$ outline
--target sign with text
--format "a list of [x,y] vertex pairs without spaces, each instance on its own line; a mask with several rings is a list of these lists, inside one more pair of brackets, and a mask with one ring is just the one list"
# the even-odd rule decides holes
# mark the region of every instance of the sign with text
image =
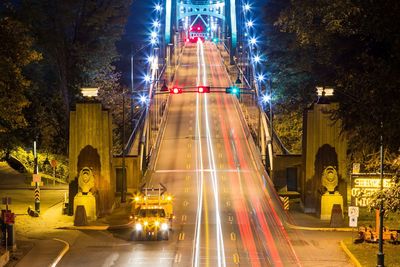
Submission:
[[[370,201],[373,194],[379,191],[381,187],[381,183],[380,174],[351,174],[351,194],[352,202],[355,206],[362,207],[367,207]],[[393,174],[384,174],[383,184],[383,188],[389,188],[392,184],[392,180]]]
[[352,217],[349,217],[349,227],[357,227],[358,219],[358,217],[354,217],[356,216]]

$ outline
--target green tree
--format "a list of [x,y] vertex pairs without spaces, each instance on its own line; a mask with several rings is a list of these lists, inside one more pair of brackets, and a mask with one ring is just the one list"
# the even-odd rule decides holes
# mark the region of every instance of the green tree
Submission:
[[33,32],[38,39],[38,47],[44,55],[44,59],[40,68],[30,70],[35,82],[34,89],[30,95],[35,104],[29,112],[31,116],[31,133],[39,132],[40,138],[46,146],[52,146],[53,139],[53,149],[66,151],[68,132],[69,112],[75,103],[80,94],[79,88],[86,86],[98,86],[100,78],[112,80],[114,78],[103,74],[108,73],[112,75],[115,71],[112,63],[119,58],[114,44],[119,40],[123,32],[129,11],[131,1],[113,0],[104,0],[100,1],[90,0],[25,0],[19,10],[19,16],[26,24],[30,26]]
[[[385,146],[391,151],[397,151],[400,146],[400,140],[397,133],[400,128],[400,108],[397,101],[400,97],[398,77],[400,73],[400,53],[398,49],[400,25],[393,23],[397,18],[400,11],[400,3],[394,0],[381,2],[375,1],[352,1],[348,0],[322,1],[291,1],[291,5],[280,17],[279,24],[284,31],[296,34],[297,43],[306,48],[315,48],[313,75],[321,85],[333,85],[337,90],[336,94],[340,107],[336,116],[343,121],[344,129],[351,139],[353,151],[361,148],[366,144],[376,150],[379,145],[379,135],[384,135]],[[383,129],[379,126],[383,122]]]
[[32,48],[34,40],[31,36],[29,31],[23,24],[9,16],[4,16],[0,18],[0,39],[2,43],[0,47],[0,148],[9,151],[22,140],[19,139],[23,129],[28,125],[23,110],[30,104],[26,96],[26,92],[32,83],[24,74],[24,68],[31,64],[41,60],[41,54]]

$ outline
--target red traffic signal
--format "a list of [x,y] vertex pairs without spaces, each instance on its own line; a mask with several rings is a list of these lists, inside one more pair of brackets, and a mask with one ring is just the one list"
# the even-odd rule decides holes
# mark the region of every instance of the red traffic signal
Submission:
[[170,93],[173,94],[181,94],[182,92],[182,88],[176,87],[174,87],[170,89]]
[[198,89],[198,93],[210,93],[210,86],[198,86],[197,89]]

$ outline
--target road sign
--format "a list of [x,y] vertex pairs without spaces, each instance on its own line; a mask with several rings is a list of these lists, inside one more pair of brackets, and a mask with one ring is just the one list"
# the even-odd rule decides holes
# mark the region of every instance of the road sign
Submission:
[[41,178],[40,174],[33,174],[33,182],[34,182],[37,183],[35,182],[40,183],[41,182]]
[[357,227],[358,217],[352,216],[354,217],[349,217],[349,227]]
[[10,205],[11,203],[11,197],[2,197],[2,204],[6,205]]
[[52,159],[50,163],[53,168],[56,168],[57,166],[57,160],[53,159]]
[[348,209],[348,216],[351,217],[359,217],[359,207],[355,206],[349,206]]

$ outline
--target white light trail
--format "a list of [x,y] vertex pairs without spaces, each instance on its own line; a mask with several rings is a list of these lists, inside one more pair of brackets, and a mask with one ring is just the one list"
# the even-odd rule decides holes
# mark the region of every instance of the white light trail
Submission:
[[196,104],[196,131],[198,140],[198,144],[196,147],[196,155],[200,157],[196,159],[197,175],[197,182],[198,194],[197,211],[196,218],[195,235],[193,247],[193,255],[194,263],[192,260],[192,266],[196,267],[199,266],[200,254],[201,225],[202,217],[203,190],[204,174],[204,169],[202,153],[202,146],[201,137],[199,109],[199,96],[197,93]]
[[211,177],[213,186],[215,210],[216,223],[217,241],[218,265],[218,267],[222,266],[226,266],[225,254],[224,249],[224,240],[222,232],[221,219],[220,215],[219,202],[219,193],[217,175],[216,170],[216,166],[214,153],[208,116],[208,108],[207,95],[205,95],[204,100],[204,104],[206,127],[206,132],[208,148],[208,152],[211,165],[210,167],[211,171]]

